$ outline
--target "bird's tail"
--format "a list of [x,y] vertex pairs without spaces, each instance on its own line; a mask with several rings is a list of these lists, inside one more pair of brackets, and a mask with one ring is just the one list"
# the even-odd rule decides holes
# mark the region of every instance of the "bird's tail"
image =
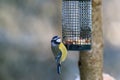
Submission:
[[57,65],[57,73],[60,74],[61,74],[61,64],[59,62]]

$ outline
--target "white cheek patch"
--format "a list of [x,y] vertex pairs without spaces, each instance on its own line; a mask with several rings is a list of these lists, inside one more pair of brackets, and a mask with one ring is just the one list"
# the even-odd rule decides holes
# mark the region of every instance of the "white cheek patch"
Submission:
[[57,39],[56,42],[61,42],[61,39]]

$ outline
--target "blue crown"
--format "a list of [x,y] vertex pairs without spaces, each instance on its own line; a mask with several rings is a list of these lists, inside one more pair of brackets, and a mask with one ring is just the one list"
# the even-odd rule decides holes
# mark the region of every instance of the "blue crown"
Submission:
[[56,40],[60,38],[59,36],[55,36],[52,38],[52,40]]

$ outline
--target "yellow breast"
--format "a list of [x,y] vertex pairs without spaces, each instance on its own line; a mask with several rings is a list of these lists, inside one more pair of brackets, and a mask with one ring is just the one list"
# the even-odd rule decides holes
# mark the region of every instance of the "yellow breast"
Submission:
[[67,50],[63,43],[60,43],[59,48],[60,49],[62,53],[61,60],[60,61],[62,62],[66,59],[67,55]]

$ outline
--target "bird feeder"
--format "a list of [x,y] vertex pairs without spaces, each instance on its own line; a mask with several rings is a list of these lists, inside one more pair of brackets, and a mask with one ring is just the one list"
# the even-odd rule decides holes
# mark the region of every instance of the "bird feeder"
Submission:
[[91,37],[92,21],[92,0],[63,0],[62,3],[62,40],[64,44],[68,50],[90,50],[91,48]]

